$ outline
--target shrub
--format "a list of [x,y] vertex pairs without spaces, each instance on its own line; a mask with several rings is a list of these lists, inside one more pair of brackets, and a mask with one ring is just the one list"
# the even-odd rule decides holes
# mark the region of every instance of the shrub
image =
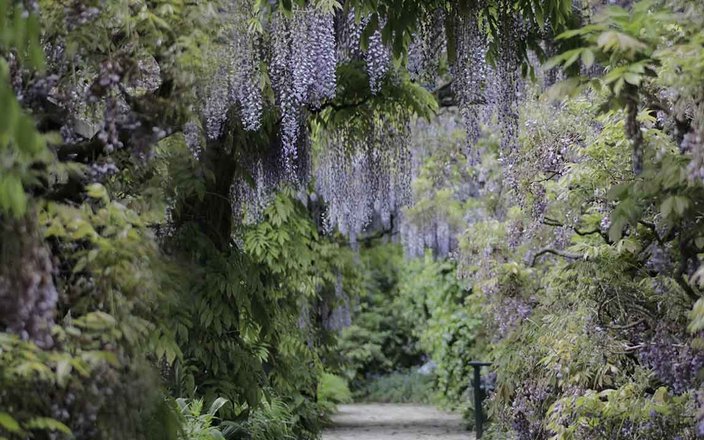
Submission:
[[337,404],[350,403],[352,400],[352,394],[345,379],[337,375],[329,373],[323,373],[320,379],[317,392],[318,402],[322,405],[329,405],[333,406]]
[[180,440],[215,440],[226,439],[219,427],[214,425],[217,419],[216,414],[228,401],[223,398],[218,398],[214,400],[206,412],[203,412],[205,402],[201,399],[194,399],[190,400],[182,398],[176,400],[182,420]]
[[425,375],[415,371],[399,371],[386,375],[380,376],[370,380],[360,391],[358,395],[361,399],[370,402],[393,403],[409,403],[428,404],[436,401],[434,389],[434,379],[432,375]]
[[295,419],[291,407],[278,397],[272,397],[271,398],[262,400],[257,408],[251,411],[245,421],[228,421],[223,423],[224,428],[223,433],[227,438],[231,438],[255,440],[299,440],[302,438],[295,435],[294,430]]

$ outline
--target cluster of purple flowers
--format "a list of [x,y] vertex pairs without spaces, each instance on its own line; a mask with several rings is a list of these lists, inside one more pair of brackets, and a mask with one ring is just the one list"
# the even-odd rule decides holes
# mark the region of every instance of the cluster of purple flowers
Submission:
[[665,326],[660,326],[650,341],[645,342],[643,347],[639,353],[640,361],[653,370],[659,380],[670,388],[676,394],[681,394],[693,388],[699,381],[698,375],[704,366],[704,352],[692,348],[689,338],[684,337],[672,332]]

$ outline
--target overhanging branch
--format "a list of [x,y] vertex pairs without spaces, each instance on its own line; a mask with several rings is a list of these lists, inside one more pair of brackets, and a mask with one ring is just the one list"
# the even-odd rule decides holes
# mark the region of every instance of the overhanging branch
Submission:
[[[607,244],[611,244],[608,234],[603,232],[600,228],[596,228],[589,230],[581,230],[575,226],[574,227],[570,227],[577,235],[581,236],[585,236],[597,234],[601,236]],[[547,226],[560,227],[565,227],[564,224],[554,219],[547,217],[545,217],[542,222],[544,224]]]
[[533,255],[530,264],[531,267],[534,267],[537,262],[538,258],[543,255],[550,254],[573,260],[583,259],[587,260],[586,256],[582,254],[574,253],[557,249],[547,247],[539,250]]

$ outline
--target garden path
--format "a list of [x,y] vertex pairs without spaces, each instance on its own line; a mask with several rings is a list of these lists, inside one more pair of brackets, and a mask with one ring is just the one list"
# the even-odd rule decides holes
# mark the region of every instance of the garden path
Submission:
[[352,405],[340,405],[338,413],[333,417],[334,426],[323,433],[323,440],[475,440],[474,434],[465,430],[460,416],[455,414],[440,411],[430,406],[399,404],[354,404]]

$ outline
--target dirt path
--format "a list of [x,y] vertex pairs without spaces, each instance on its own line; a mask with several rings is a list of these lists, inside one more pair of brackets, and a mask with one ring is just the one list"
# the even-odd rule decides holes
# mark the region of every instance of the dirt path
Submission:
[[433,407],[414,405],[380,404],[356,404],[354,405],[340,405],[338,414],[333,417],[334,426],[323,433],[323,440],[475,440],[474,434],[465,430],[460,416],[439,411]]

